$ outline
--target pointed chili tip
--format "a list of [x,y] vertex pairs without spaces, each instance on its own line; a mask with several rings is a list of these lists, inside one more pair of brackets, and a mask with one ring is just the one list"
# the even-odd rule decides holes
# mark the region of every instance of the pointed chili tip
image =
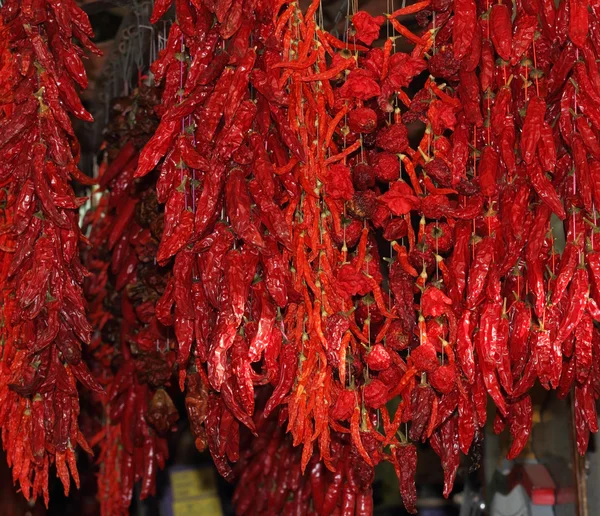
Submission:
[[94,121],[94,119],[90,112],[84,110],[84,111],[78,118],[86,122],[93,123]]

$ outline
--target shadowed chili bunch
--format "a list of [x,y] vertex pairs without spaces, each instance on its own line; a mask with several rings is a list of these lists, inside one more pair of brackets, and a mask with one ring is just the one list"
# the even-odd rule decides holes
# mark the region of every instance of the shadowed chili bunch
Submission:
[[179,416],[167,390],[171,383],[175,354],[171,348],[172,334],[156,318],[156,303],[164,293],[173,272],[171,267],[161,267],[155,262],[163,225],[163,212],[157,208],[156,191],[157,171],[138,182],[133,177],[140,151],[157,128],[158,120],[154,110],[161,103],[157,90],[142,83],[127,97],[118,98],[113,102],[111,119],[105,131],[104,153],[106,157],[99,174],[99,189],[103,192],[98,205],[88,213],[84,224],[90,228],[90,247],[85,256],[85,262],[92,274],[86,283],[86,295],[89,302],[90,319],[96,331],[90,349],[89,358],[92,370],[108,393],[104,396],[91,400],[96,411],[89,410],[86,426],[92,437],[90,443],[99,447],[98,497],[103,514],[127,514],[135,482],[141,480],[140,498],[154,494],[157,470],[163,467],[168,456],[167,436]]

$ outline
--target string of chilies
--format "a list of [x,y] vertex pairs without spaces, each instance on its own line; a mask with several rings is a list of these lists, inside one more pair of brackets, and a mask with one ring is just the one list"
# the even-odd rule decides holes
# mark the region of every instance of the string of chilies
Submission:
[[74,195],[72,180],[88,186],[92,183],[78,168],[80,148],[73,129],[70,115],[90,123],[93,119],[82,104],[75,87],[86,88],[88,82],[81,58],[84,49],[99,55],[99,51],[91,41],[93,32],[86,14],[71,0],[58,3],[41,0],[33,2],[5,1],[0,12],[2,87],[0,124],[3,128],[0,140],[2,199],[2,270],[0,274],[2,303],[2,354],[0,374],[0,423],[3,447],[16,484],[27,499],[42,497],[48,506],[50,468],[54,466],[68,496],[71,479],[79,486],[76,455],[79,449],[92,453],[79,427],[80,401],[77,384],[97,393],[103,392],[82,358],[82,346],[91,342],[92,328],[87,318],[82,286],[87,273],[80,260],[80,244],[84,239],[79,227],[79,208],[86,200]]
[[[394,394],[404,394],[401,420],[411,421],[410,430],[393,449],[414,456],[414,448],[404,440],[428,439],[442,458],[446,478],[444,494],[449,494],[459,461],[458,448],[467,454],[486,420],[486,399],[488,392],[499,409],[494,426],[496,432],[507,426],[514,440],[508,457],[517,456],[527,441],[532,423],[532,404],[528,392],[538,378],[546,388],[556,388],[562,398],[574,387],[580,453],[585,451],[589,431],[597,431],[594,401],[598,394],[598,375],[592,369],[598,335],[591,319],[598,316],[593,289],[597,271],[591,237],[595,228],[593,202],[594,171],[586,166],[585,152],[598,142],[592,105],[595,88],[585,76],[596,73],[591,59],[574,64],[578,56],[568,41],[583,15],[563,25],[559,46],[563,48],[559,78],[551,68],[552,44],[539,26],[536,12],[518,11],[513,31],[509,6],[455,2],[453,14],[447,5],[436,6],[435,41],[440,47],[427,63],[431,76],[445,81],[451,88],[428,81],[424,92],[430,100],[418,96],[408,104],[403,120],[421,118],[427,125],[425,144],[419,146],[419,155],[409,149],[399,151],[411,184],[393,183],[381,199],[393,213],[389,227],[404,227],[395,239],[409,237],[408,249],[394,242],[398,267],[416,283],[415,291],[409,286],[409,298],[419,294],[419,343],[408,360],[409,365]],[[364,416],[365,391],[377,380],[368,376],[360,394],[341,392],[348,409],[342,420],[350,421],[349,428],[330,420],[331,427],[342,433],[349,431],[359,456],[363,440],[381,441]],[[573,116],[587,142],[581,145],[575,132],[575,149],[570,150],[571,128],[560,130],[565,140],[557,141],[557,127],[552,128],[547,96],[556,106],[562,87],[576,99],[578,81],[586,85],[589,122],[576,108],[563,108],[558,130]],[[362,148],[351,169],[354,191],[341,212],[356,215],[355,204],[367,209],[369,192],[376,184],[362,163]],[[569,199],[574,223],[566,225],[567,248],[558,261],[552,232],[548,232],[551,212],[566,222],[565,199]],[[332,80],[338,72],[346,71],[345,88],[355,72],[347,53],[330,72],[312,74],[314,80]],[[423,223],[416,239],[403,216],[414,210],[421,213]],[[363,19],[377,35],[380,21],[362,12],[351,19],[358,30]],[[344,227],[343,249],[354,247],[363,234],[357,223],[354,242],[348,243],[349,226]],[[566,180],[572,158],[576,162],[571,191],[562,192],[560,186],[572,184]],[[347,333],[368,345],[371,338],[357,327]],[[338,371],[338,378],[350,377],[351,392],[357,388],[356,378],[343,368]],[[376,74],[362,73],[359,96]],[[344,145],[352,143],[349,124],[342,127]],[[343,115],[329,114],[336,123],[348,119],[346,102]],[[411,387],[410,377],[420,372],[421,385]],[[349,277],[351,288],[359,288],[362,277]],[[326,354],[337,339],[327,334]],[[340,167],[333,176],[341,182],[346,171]],[[395,429],[382,409],[384,427]],[[441,281],[432,281],[433,267],[441,273]],[[366,217],[377,228],[378,217],[372,213]],[[368,308],[366,328],[372,328],[372,316]],[[371,449],[364,457],[366,464],[375,455]],[[377,107],[387,109],[383,93]],[[592,55],[592,37],[584,45]],[[411,476],[398,467],[401,480]],[[329,210],[334,218],[335,206],[329,201]],[[417,47],[411,58],[426,50]],[[582,208],[592,214],[584,220]],[[353,369],[358,367],[353,349]],[[389,58],[383,55],[384,71]],[[567,80],[573,65],[573,79]]]

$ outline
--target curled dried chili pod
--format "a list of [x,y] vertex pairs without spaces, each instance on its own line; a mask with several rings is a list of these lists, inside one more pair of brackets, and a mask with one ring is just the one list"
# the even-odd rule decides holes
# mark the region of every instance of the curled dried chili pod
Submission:
[[146,416],[150,423],[158,432],[163,434],[170,430],[179,417],[179,415],[170,397],[164,389],[158,389],[151,398]]

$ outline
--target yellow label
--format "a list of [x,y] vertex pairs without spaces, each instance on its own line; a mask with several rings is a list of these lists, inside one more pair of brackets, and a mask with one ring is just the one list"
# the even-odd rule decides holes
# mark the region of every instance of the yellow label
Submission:
[[174,516],[222,516],[222,511],[220,501],[217,495],[214,471],[208,468],[201,469],[189,469],[178,471],[174,471],[170,473],[173,498],[173,512]]
[[214,473],[211,469],[206,468],[204,469],[190,469],[171,472],[171,483],[174,501],[191,498],[216,494],[216,483]]
[[174,516],[196,516],[200,515],[205,516],[222,516],[222,511],[219,499],[215,497],[207,497],[194,500],[175,502],[173,508]]

